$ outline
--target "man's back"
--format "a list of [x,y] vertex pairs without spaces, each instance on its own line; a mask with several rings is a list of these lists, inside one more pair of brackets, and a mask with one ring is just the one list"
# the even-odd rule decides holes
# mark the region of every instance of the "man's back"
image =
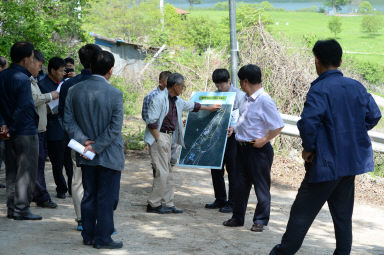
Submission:
[[29,77],[31,75],[23,66],[12,64],[11,67],[5,70],[0,73],[0,112],[4,121],[8,126],[11,135],[33,135],[37,134],[38,116],[33,102]]
[[91,77],[92,73],[90,70],[84,69],[83,69],[80,74],[76,76],[65,81],[62,85],[60,90],[59,105],[58,112],[59,110],[59,115],[62,119],[64,115],[65,102],[68,92],[69,89],[73,86],[82,81],[86,80]]
[[[121,133],[121,129],[123,118],[123,100],[121,92],[107,83],[107,82],[102,76],[93,76],[88,79],[75,85],[69,90],[67,98],[64,118],[66,129],[71,138],[81,137],[85,136],[90,140],[95,141],[94,148],[98,156],[94,160],[90,161],[81,160],[81,163],[88,165],[101,165],[105,167],[117,170],[123,170],[124,162],[123,145]],[[71,107],[72,116],[82,133],[80,136],[72,129],[66,127],[72,124],[68,120],[67,116]],[[78,141],[83,143],[85,141]]]
[[316,151],[315,158],[312,164],[311,176],[310,180],[315,182],[322,181],[334,180],[341,176],[346,176],[359,174],[374,170],[373,169],[372,146],[367,131],[376,125],[381,116],[380,112],[372,97],[360,83],[352,79],[343,77],[341,72],[336,70],[332,70],[321,75],[313,84],[308,94],[302,115],[302,119],[298,124],[303,141],[303,146],[306,151]]

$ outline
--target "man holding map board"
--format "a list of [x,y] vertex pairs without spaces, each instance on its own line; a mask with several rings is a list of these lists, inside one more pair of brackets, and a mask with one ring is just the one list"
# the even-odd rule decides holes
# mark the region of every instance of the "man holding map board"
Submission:
[[[230,75],[227,69],[216,69],[212,75],[212,79],[217,88],[217,92],[235,92],[236,95],[233,107],[230,125],[227,142],[224,155],[223,165],[221,169],[211,169],[212,182],[214,190],[215,201],[205,205],[205,208],[210,209],[219,209],[220,212],[227,213],[232,212],[234,186],[236,183],[236,157],[237,149],[235,137],[233,133],[233,128],[235,128],[238,115],[238,102],[240,97],[244,97],[244,92],[234,87],[231,83]],[[225,168],[228,174],[228,181],[229,185],[228,190],[228,201],[227,196],[224,178],[224,165],[225,163]]]
[[245,217],[248,200],[252,184],[254,187],[258,202],[253,219],[253,225],[250,231],[262,232],[264,227],[269,223],[271,198],[270,191],[271,179],[270,172],[274,154],[273,149],[269,141],[279,134],[284,125],[275,103],[273,99],[263,90],[261,76],[261,71],[259,67],[252,64],[241,67],[238,73],[241,87],[246,93],[239,105],[239,117],[236,128],[237,153],[237,165],[239,173],[237,187],[235,195],[233,213],[232,218],[222,223],[225,226],[232,227],[243,226]]
[[181,74],[175,73],[168,77],[167,85],[167,89],[162,93],[157,94],[151,101],[148,110],[148,119],[146,119],[147,127],[144,136],[144,140],[150,147],[149,151],[153,165],[156,171],[152,191],[148,199],[147,212],[157,213],[161,214],[168,213],[182,213],[183,211],[175,207],[174,202],[174,189],[173,176],[171,162],[171,152],[172,138],[180,145],[184,146],[183,135],[182,111],[197,111],[201,110],[216,111],[222,107],[218,105],[207,106],[197,103],[189,101],[185,101],[178,97],[182,93],[185,86],[184,82],[184,78]]

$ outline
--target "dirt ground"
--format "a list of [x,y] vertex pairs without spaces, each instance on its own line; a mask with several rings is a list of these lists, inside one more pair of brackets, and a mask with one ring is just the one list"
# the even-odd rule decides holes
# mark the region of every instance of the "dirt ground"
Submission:
[[[31,206],[32,211],[43,216],[43,220],[34,222],[10,220],[6,218],[5,189],[0,189],[0,255],[18,255],[111,254],[121,255],[140,254],[268,254],[272,247],[279,242],[286,226],[291,205],[296,194],[295,186],[299,185],[303,170],[295,157],[285,158],[276,155],[273,171],[271,220],[267,230],[261,233],[250,232],[256,200],[254,193],[250,194],[245,227],[229,228],[222,226],[222,222],[232,216],[203,208],[204,204],[213,201],[213,194],[210,171],[206,169],[195,169],[177,168],[175,176],[177,183],[175,198],[176,205],[184,210],[183,214],[158,215],[145,213],[146,200],[152,184],[152,172],[148,155],[144,152],[129,152],[126,156],[126,166],[122,176],[119,206],[115,214],[115,225],[119,233],[112,238],[123,241],[124,247],[120,250],[99,250],[83,245],[80,233],[76,231],[75,215],[71,198],[60,200],[54,197],[55,193],[50,163],[47,163],[47,178],[48,188],[54,200],[59,205],[57,209],[44,209]],[[362,177],[357,181],[356,198],[353,221],[354,239],[352,254],[367,254],[384,255],[384,206],[379,198],[383,199],[383,184]],[[316,255],[332,254],[335,244],[332,220],[326,205],[321,211],[308,233],[301,249],[297,254]],[[0,182],[4,183],[2,172]]]

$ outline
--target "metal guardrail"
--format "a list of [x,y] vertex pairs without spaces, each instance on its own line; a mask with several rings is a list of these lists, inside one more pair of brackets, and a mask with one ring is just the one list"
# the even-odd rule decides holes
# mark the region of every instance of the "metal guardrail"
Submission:
[[[281,114],[281,116],[284,122],[285,126],[281,132],[283,134],[291,136],[299,137],[299,131],[297,127],[297,123],[300,119],[300,117],[285,114]],[[384,133],[377,132],[373,131],[369,131],[368,134],[370,136],[372,144],[373,150],[379,152],[384,152]]]

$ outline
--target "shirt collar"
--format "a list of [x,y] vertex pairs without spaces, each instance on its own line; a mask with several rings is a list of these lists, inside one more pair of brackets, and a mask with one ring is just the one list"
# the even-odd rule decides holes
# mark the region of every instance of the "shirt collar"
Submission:
[[323,73],[316,79],[311,83],[311,87],[312,86],[322,80],[330,76],[336,75],[340,75],[343,76],[342,72],[338,70],[331,70],[327,71]]
[[15,69],[23,73],[29,77],[32,75],[26,68],[20,65],[12,63],[10,67],[11,68]]
[[168,94],[168,99],[171,100],[175,101],[179,98],[177,96],[173,97],[171,97],[171,96],[168,92],[168,91],[166,87],[164,91]]
[[235,87],[234,87],[232,83],[230,86],[230,88],[228,92],[237,92]]
[[101,78],[105,80],[107,82],[108,82],[106,78],[103,76],[96,74],[92,74],[92,76]]
[[36,78],[32,76],[30,76],[31,83],[32,82],[37,83],[38,82]]
[[262,87],[259,89],[250,96],[247,96],[247,94],[245,95],[247,100],[247,101],[252,102],[256,100],[258,96],[260,96],[264,91],[263,87]]

